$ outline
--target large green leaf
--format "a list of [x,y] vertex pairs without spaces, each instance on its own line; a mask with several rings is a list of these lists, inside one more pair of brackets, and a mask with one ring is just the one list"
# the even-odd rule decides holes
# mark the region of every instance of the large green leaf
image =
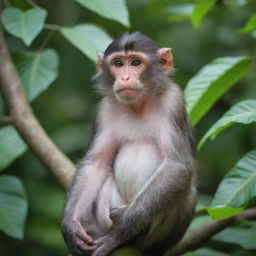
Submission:
[[219,220],[224,219],[230,217],[239,213],[243,210],[244,210],[244,207],[240,207],[236,208],[227,206],[220,205],[218,206],[207,207],[206,209],[213,220]]
[[194,7],[194,4],[192,3],[183,3],[179,4],[173,4],[169,6],[165,9],[165,11],[168,15],[168,20],[173,22],[185,20],[190,18],[192,12]]
[[216,59],[199,71],[199,73],[190,80],[187,85],[185,91],[185,97],[187,105],[187,110],[190,116],[193,125],[195,125],[211,107],[222,94],[223,94],[231,87],[240,79],[241,79],[248,70],[251,63],[251,59],[246,57],[225,57]]
[[232,227],[231,227],[230,227],[212,237],[213,240],[215,240],[227,243],[238,244],[244,248],[247,249],[256,249],[256,231],[255,227],[253,228]]
[[216,0],[198,0],[196,3],[194,8],[192,12],[191,19],[193,26],[196,28],[200,27],[200,25],[204,17],[213,6],[215,4]]
[[22,39],[26,44],[26,45],[30,45],[37,35],[42,31],[47,14],[46,10],[41,8],[31,9],[24,12],[16,8],[9,7],[11,8],[5,8],[1,16],[2,20],[2,22],[6,30],[13,35]]
[[256,14],[253,14],[248,21],[245,26],[245,27],[239,30],[242,33],[248,33],[253,31],[256,30]]
[[93,61],[96,62],[97,58],[97,54],[104,51],[109,44],[110,44],[112,40],[102,29],[97,26],[93,24],[81,24],[71,28],[64,27],[61,30],[62,35],[66,37],[71,43],[81,51],[88,57]]
[[89,9],[106,18],[108,18],[119,22],[125,26],[129,27],[130,26],[128,9],[127,8],[125,2],[125,0],[107,0],[109,1],[103,0],[75,0],[83,6]]
[[23,231],[25,220],[27,213],[27,204],[25,191],[23,186],[21,182],[17,177],[8,175],[2,175],[0,178],[0,229],[10,236],[15,238],[22,239],[23,237]]
[[27,147],[16,131],[14,127],[10,126],[7,126],[0,129],[0,170],[4,169],[6,167],[10,164],[17,158],[23,154],[26,151]]
[[59,61],[58,56],[55,50],[51,49],[46,49],[46,50],[33,53],[29,52],[25,52],[17,53],[13,55],[13,59],[25,90],[27,98],[31,101],[36,98],[39,94],[48,88],[51,83],[55,80],[58,74],[58,67]]
[[251,151],[238,161],[238,162],[227,174],[219,186],[213,200],[212,206],[207,209],[213,219],[220,219],[228,217],[233,215],[241,211],[244,207],[252,198],[256,196],[256,151]]
[[198,148],[199,150],[205,142],[209,137],[213,139],[223,130],[231,126],[235,123],[250,124],[248,123],[256,122],[256,100],[246,100],[239,103],[234,106],[221,117],[207,132],[204,136],[199,143]]

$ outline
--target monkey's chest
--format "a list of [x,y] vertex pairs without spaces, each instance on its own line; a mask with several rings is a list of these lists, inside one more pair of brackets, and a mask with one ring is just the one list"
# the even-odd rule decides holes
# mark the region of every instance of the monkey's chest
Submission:
[[129,202],[133,200],[136,195],[156,170],[160,163],[159,151],[157,147],[153,143],[141,141],[139,142],[130,142],[122,146],[119,151],[116,158],[114,165],[114,170],[116,182],[118,188],[124,199]]

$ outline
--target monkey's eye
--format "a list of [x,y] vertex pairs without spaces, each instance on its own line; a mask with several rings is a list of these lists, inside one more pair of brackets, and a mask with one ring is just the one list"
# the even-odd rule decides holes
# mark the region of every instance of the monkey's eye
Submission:
[[141,64],[141,61],[138,59],[134,59],[131,63],[132,66],[137,66]]
[[123,63],[119,60],[115,60],[113,63],[114,66],[119,67],[123,66]]

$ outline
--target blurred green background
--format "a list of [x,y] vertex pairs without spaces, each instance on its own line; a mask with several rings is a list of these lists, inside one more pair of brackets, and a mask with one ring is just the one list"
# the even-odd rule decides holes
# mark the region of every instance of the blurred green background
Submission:
[[[174,58],[175,68],[173,78],[183,89],[189,79],[205,65],[217,57],[230,56],[256,56],[256,37],[250,34],[240,35],[237,30],[243,27],[252,13],[256,11],[256,1],[243,6],[242,1],[235,1],[229,0],[230,4],[223,5],[223,1],[218,1],[208,14],[199,29],[194,29],[188,20],[177,22],[169,22],[170,12],[170,6],[184,1],[158,0],[129,0],[127,3],[130,15],[131,31],[139,31],[155,40],[161,47],[171,47]],[[93,89],[91,78],[95,73],[95,65],[58,33],[54,33],[46,48],[55,48],[60,56],[59,74],[56,81],[32,103],[33,110],[45,129],[52,137],[60,148],[75,162],[82,158],[89,139],[99,97]],[[6,174],[15,174],[23,181],[28,196],[29,208],[25,231],[25,237],[23,241],[13,239],[0,232],[0,255],[9,256],[20,255],[25,256],[68,255],[60,231],[60,221],[64,198],[64,192],[31,152],[27,152],[1,173]],[[256,133],[253,124],[248,126],[236,125],[220,134],[214,142],[207,142],[205,146],[197,155],[199,170],[199,187],[200,199],[205,203],[209,202],[223,176],[237,161],[242,155],[256,147]],[[90,11],[80,6],[77,2],[60,0],[50,1],[36,1],[36,3],[48,11],[47,23],[69,26],[86,22],[96,23],[105,29],[110,36],[114,38],[127,31],[125,27],[113,21],[105,19]],[[254,61],[249,73],[216,103],[212,110],[195,127],[196,136],[199,140],[212,124],[218,119],[233,105],[241,100],[256,97],[256,65]],[[6,33],[8,45],[12,53],[27,49],[22,41]],[[29,48],[36,51],[49,31],[44,30]],[[231,249],[239,251],[239,247],[215,242],[214,246],[228,253]],[[12,5],[25,10],[30,6],[24,1],[11,1]]]

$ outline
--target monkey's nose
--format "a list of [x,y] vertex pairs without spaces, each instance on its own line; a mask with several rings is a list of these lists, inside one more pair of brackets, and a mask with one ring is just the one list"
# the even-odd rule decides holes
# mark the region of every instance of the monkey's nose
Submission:
[[130,78],[130,76],[128,75],[124,76],[122,76],[122,80],[124,81],[128,81]]

